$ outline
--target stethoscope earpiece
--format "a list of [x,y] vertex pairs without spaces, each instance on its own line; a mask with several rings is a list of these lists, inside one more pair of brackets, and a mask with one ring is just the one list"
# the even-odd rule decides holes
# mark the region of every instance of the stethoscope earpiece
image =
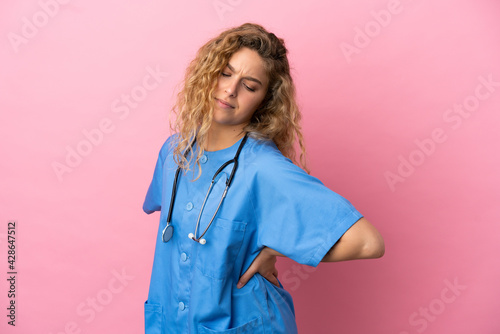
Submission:
[[206,239],[202,238],[198,239],[195,238],[193,233],[189,233],[188,236],[188,238],[194,240],[192,241],[196,241],[203,245],[206,244]]

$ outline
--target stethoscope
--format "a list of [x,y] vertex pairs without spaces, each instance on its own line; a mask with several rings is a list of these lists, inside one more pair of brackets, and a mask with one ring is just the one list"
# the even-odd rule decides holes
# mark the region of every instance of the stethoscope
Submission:
[[[246,133],[241,142],[233,159],[230,160],[221,165],[214,175],[200,210],[196,224],[195,233],[189,233],[188,237],[194,241],[198,242],[203,245],[207,242],[203,237],[205,235],[212,223],[219,210],[234,176],[236,170],[238,166],[238,160],[241,150],[247,139],[248,134]],[[216,210],[209,223],[201,235],[197,237],[201,216],[208,197],[218,175],[231,163],[233,163],[232,171],[229,177],[226,181],[226,185],[223,193]],[[168,242],[172,237],[174,228],[171,223],[171,219],[177,188],[177,182],[181,167],[177,167],[172,190],[172,194],[167,217],[167,224],[162,233],[162,238],[163,242]],[[186,158],[193,146],[196,140],[195,138],[184,154]]]

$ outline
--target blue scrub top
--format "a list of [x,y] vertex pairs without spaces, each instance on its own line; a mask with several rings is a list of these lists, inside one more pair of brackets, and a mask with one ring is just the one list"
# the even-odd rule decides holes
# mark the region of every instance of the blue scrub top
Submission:
[[[346,199],[327,188],[316,178],[308,174],[283,156],[272,141],[259,140],[249,137],[240,154],[239,165],[225,199],[216,217],[204,237],[207,243],[203,245],[188,238],[188,233],[194,233],[199,212],[214,173],[224,163],[233,158],[241,141],[226,149],[205,153],[200,160],[202,171],[201,178],[192,182],[198,171],[180,172],[171,223],[175,228],[170,242],[162,242],[162,232],[165,227],[176,168],[172,155],[174,139],[170,136],[160,150],[153,177],[142,208],[148,214],[161,210],[148,298],[145,304],[145,334],[214,333],[234,334],[239,333],[297,333],[292,297],[281,285],[277,287],[258,274],[254,275],[243,288],[237,290],[236,283],[265,245],[302,264],[317,266],[327,252],[348,229],[362,216]],[[229,164],[218,177],[204,208],[198,231],[198,237],[207,225],[216,209],[233,165]]]

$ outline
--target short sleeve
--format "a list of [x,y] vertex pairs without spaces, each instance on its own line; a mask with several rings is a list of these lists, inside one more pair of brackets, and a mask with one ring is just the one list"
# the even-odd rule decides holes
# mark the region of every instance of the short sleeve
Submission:
[[258,239],[260,245],[269,247],[299,263],[313,266],[317,266],[330,249],[351,226],[363,216],[348,200],[328,188],[318,179],[308,174],[277,151],[269,161],[264,161],[264,165],[260,167],[254,181],[254,194],[253,199],[258,227]]
[[143,211],[148,214],[161,210],[162,193],[163,181],[163,167],[167,156],[171,150],[171,137],[169,137],[164,143],[161,148],[157,159],[154,171],[152,180],[147,191],[145,199],[143,205]]

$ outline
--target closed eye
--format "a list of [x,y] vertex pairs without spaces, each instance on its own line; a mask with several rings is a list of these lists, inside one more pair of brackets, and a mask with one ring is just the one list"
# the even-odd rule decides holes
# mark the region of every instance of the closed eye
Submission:
[[[242,85],[248,90],[252,92],[255,92],[255,89],[251,88],[248,86],[244,84]],[[221,75],[224,77],[229,77],[232,75],[222,72],[221,71]]]
[[245,88],[250,91],[252,92],[256,92],[254,91],[256,90],[249,87],[244,84]]

